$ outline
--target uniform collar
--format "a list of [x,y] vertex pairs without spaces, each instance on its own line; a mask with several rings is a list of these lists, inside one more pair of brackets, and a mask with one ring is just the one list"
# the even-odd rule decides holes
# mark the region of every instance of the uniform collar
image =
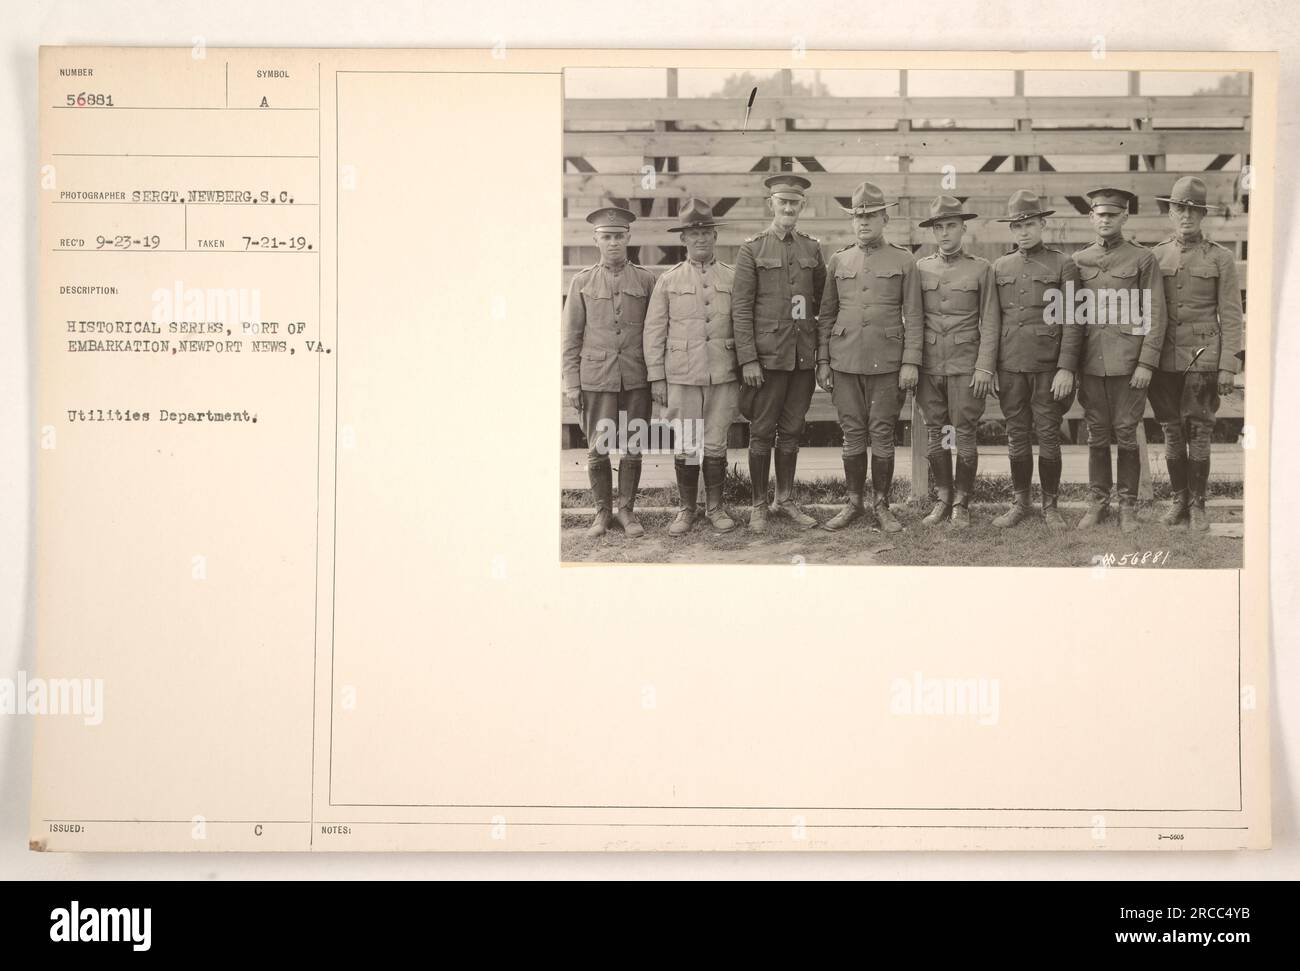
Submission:
[[937,249],[935,254],[943,263],[950,265],[960,261],[965,255],[964,251],[960,249],[950,256]]
[[605,270],[611,273],[617,274],[622,272],[629,264],[630,260],[625,260],[624,262],[616,267],[603,261],[599,265]]
[[1015,251],[1025,258],[1035,258],[1041,255],[1047,247],[1041,241],[1039,243],[1027,250],[1023,250],[1018,247]]
[[688,257],[688,264],[698,271],[703,272],[712,266],[716,263],[716,257],[712,258],[704,264],[693,260]]
[[880,249],[885,245],[885,238],[882,236],[871,242],[866,244],[856,243],[857,248],[868,254]]
[[1186,251],[1200,246],[1204,241],[1203,233],[1199,233],[1195,236],[1185,240],[1176,234],[1172,238],[1181,251]]
[[795,232],[794,228],[784,234],[773,223],[769,225],[767,232],[774,238],[783,242],[793,240]]
[[1125,240],[1122,234],[1117,234],[1111,242],[1098,237],[1097,244],[1106,250],[1111,250],[1123,244]]

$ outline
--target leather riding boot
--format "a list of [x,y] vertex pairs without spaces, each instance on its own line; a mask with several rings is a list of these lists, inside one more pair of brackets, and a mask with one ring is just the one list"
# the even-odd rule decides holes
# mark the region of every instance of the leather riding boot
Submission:
[[705,515],[714,529],[720,532],[728,532],[736,527],[736,523],[728,514],[723,504],[723,490],[727,461],[723,456],[712,457],[706,456],[703,460],[703,470],[706,500]]
[[1092,528],[1107,520],[1112,484],[1112,472],[1109,446],[1089,446],[1089,475],[1090,497],[1088,510],[1077,525],[1078,530]]
[[596,510],[593,520],[586,532],[586,538],[593,539],[605,534],[612,523],[612,470],[608,457],[588,461],[589,480]]
[[970,523],[968,506],[970,497],[973,492],[977,468],[978,457],[968,459],[958,455],[956,462],[956,468],[951,523],[952,528],[957,529],[966,528]]
[[794,486],[798,452],[778,450],[776,454],[776,492],[770,513],[786,516],[797,525],[807,528],[817,525],[817,520],[800,510],[794,500]]
[[1166,458],[1171,490],[1170,504],[1160,520],[1162,524],[1168,527],[1186,527],[1189,519],[1188,460],[1184,457]]
[[898,532],[904,528],[891,511],[889,499],[894,471],[894,456],[886,458],[871,456],[871,473],[874,510],[881,529],[885,532]]
[[1008,528],[1016,526],[1028,516],[1031,510],[1030,499],[1030,485],[1032,476],[1033,460],[1032,455],[1011,457],[1010,464],[1013,492],[1013,502],[1007,511],[993,520],[993,526],[1001,528]]
[[837,531],[844,528],[864,515],[864,493],[868,457],[864,454],[843,455],[843,464],[845,472],[847,499],[845,507],[823,526],[828,530]]
[[700,465],[689,463],[684,455],[677,455],[674,460],[676,478],[679,494],[679,509],[668,531],[671,536],[683,535],[689,532],[694,526],[697,510],[696,500],[700,473]]
[[1057,507],[1057,503],[1062,466],[1061,457],[1046,457],[1040,454],[1038,462],[1040,485],[1042,493],[1042,508],[1044,521],[1049,527],[1062,528],[1067,525]]
[[645,531],[635,517],[634,506],[641,474],[642,462],[641,457],[631,458],[624,456],[620,463],[618,481],[619,496],[615,519],[623,528],[626,535],[630,538],[640,537]]
[[767,496],[771,457],[770,452],[757,455],[750,449],[749,456],[749,468],[752,492],[752,503],[749,527],[755,533],[765,533],[767,528]]
[[1120,505],[1120,527],[1122,532],[1129,533],[1136,531],[1139,525],[1136,512],[1136,507],[1140,475],[1140,457],[1137,448],[1120,447],[1117,451],[1116,476]]
[[922,521],[923,525],[934,526],[948,519],[952,506],[952,493],[953,475],[950,451],[944,450],[940,452],[928,454],[928,458],[937,496],[936,503]]
[[1210,462],[1208,458],[1188,462],[1189,509],[1190,528],[1195,531],[1208,531],[1209,523],[1205,508]]

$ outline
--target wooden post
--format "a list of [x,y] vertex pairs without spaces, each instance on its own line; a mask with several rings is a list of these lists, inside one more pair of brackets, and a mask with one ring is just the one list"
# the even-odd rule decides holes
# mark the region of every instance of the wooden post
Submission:
[[[926,433],[923,417],[914,392],[909,392],[905,406],[910,413],[911,494],[908,502],[920,504],[929,496],[929,471],[927,458]],[[912,241],[912,200],[910,196],[900,200],[899,212],[907,217],[909,248]],[[908,95],[908,70],[899,70],[899,99],[906,99]],[[911,132],[911,118],[901,118],[896,125],[901,136]],[[900,155],[898,161],[898,171],[905,174],[910,171],[910,156]]]
[[1153,500],[1153,490],[1151,474],[1148,442],[1145,430],[1145,417],[1137,425],[1136,434],[1140,464],[1140,474],[1138,492],[1138,499],[1145,501]]
[[[791,97],[793,90],[792,70],[787,68],[781,70],[779,76],[779,92],[783,99]],[[794,156],[780,156],[778,160],[777,171],[786,172],[792,171],[794,166]],[[793,131],[793,119],[781,119],[779,123],[774,125],[774,131]]]
[[[1136,431],[1140,469],[1138,496],[1139,500],[1148,501],[1153,499],[1153,491],[1148,441],[1145,431],[1145,416],[1139,421]],[[1130,156],[1130,170],[1139,171],[1144,160],[1149,171],[1164,171],[1166,167],[1165,155],[1149,155],[1144,158],[1140,156]],[[1140,71],[1129,72],[1129,94],[1134,97],[1141,94]],[[1132,130],[1141,131],[1151,130],[1153,126],[1150,118],[1132,119]]]
[[910,502],[919,504],[927,497],[929,491],[927,449],[927,437],[923,417],[914,392],[908,394],[911,419],[910,429],[911,441],[911,493]]
[[[1013,170],[1018,171],[1039,171],[1038,156],[1014,156],[1013,161]],[[1024,97],[1025,93],[1024,84],[1024,70],[1016,70],[1014,74],[1014,94],[1017,98]],[[1019,118],[1015,122],[1017,132],[1023,132],[1032,130],[1032,119],[1026,118]]]
[[[898,200],[899,204],[896,211],[896,215],[906,217],[908,229],[908,243],[910,248],[912,240],[912,201],[910,196],[905,196]],[[901,100],[906,101],[908,90],[908,70],[899,70],[899,96]],[[911,157],[900,154],[898,161],[898,172],[906,175],[910,170]],[[901,118],[897,124],[897,129],[901,137],[911,132],[911,123],[910,118]]]

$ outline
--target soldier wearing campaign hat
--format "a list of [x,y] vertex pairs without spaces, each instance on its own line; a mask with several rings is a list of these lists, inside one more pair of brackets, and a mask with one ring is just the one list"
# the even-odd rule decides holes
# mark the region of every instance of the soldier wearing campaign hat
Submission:
[[[915,395],[926,425],[928,458],[938,500],[922,522],[932,527],[950,518],[954,528],[969,526],[968,506],[978,468],[977,429],[989,393],[995,390],[1001,315],[993,269],[987,260],[964,253],[961,242],[967,221],[977,218],[977,214],[964,211],[961,201],[952,196],[939,196],[931,203],[930,216],[918,225],[932,229],[938,251],[917,261],[921,277],[924,324],[921,371]],[[955,430],[956,472],[944,438],[948,426]]]
[[[710,206],[701,199],[688,199],[679,215],[680,223],[667,231],[681,234],[688,258],[662,273],[654,287],[645,322],[643,344],[652,393],[668,420],[681,422],[675,466],[680,502],[679,512],[669,528],[670,535],[684,535],[694,526],[701,465],[705,482],[705,516],[716,531],[725,532],[736,527],[722,503],[729,429],[736,418],[739,398],[739,373],[731,313],[734,267],[714,258],[718,225]],[[688,455],[683,446],[691,444],[698,450]],[[692,432],[698,427],[702,433],[698,442]]]
[[1164,525],[1206,531],[1205,497],[1210,467],[1211,437],[1221,395],[1232,394],[1242,341],[1242,307],[1234,254],[1203,236],[1202,223],[1209,210],[1206,182],[1194,176],[1177,179],[1168,197],[1157,197],[1167,203],[1174,234],[1152,248],[1163,272],[1168,324],[1158,369],[1152,377],[1149,395],[1155,417],[1163,426],[1172,502],[1162,518]]
[[[767,229],[742,243],[736,261],[732,307],[737,356],[742,369],[741,411],[750,421],[749,466],[754,495],[749,528],[758,534],[766,531],[768,513],[785,516],[805,528],[817,523],[796,506],[793,495],[799,443],[814,389],[817,346],[817,316],[826,276],[826,265],[817,240],[795,228],[806,202],[805,193],[812,183],[802,176],[782,172],[765,180],[773,221]],[[772,451],[776,452],[776,490],[770,510],[766,500]]]
[[1086,193],[1091,205],[1091,220],[1098,237],[1095,243],[1071,255],[1080,272],[1080,303],[1074,319],[1085,326],[1079,393],[1089,433],[1090,506],[1078,526],[1081,530],[1097,526],[1108,514],[1112,483],[1111,442],[1118,447],[1114,479],[1118,485],[1121,529],[1126,532],[1137,530],[1136,503],[1141,468],[1136,431],[1143,418],[1151,376],[1160,362],[1165,332],[1165,294],[1159,261],[1153,252],[1123,237],[1122,228],[1136,197],[1126,190],[1105,186]]
[[856,240],[830,257],[818,319],[818,383],[832,394],[843,433],[843,456],[848,498],[846,507],[824,525],[831,531],[843,528],[864,515],[869,438],[873,508],[881,529],[893,533],[903,528],[889,508],[889,492],[893,480],[895,424],[906,392],[916,387],[922,355],[923,314],[919,271],[909,249],[885,242],[884,233],[890,205],[876,185],[864,181],[855,190],[849,210]]
[[[586,535],[598,538],[616,521],[630,538],[644,532],[633,511],[641,472],[640,443],[630,436],[625,441],[616,430],[648,424],[651,413],[651,397],[642,342],[643,324],[654,275],[626,258],[633,212],[617,207],[604,207],[587,216],[601,261],[576,273],[571,282],[563,311],[562,362],[566,401],[580,413],[589,448],[587,466],[597,513]],[[610,451],[622,451],[619,468],[617,512],[613,510],[613,489]]]
[[1043,520],[1052,527],[1066,526],[1056,506],[1061,473],[1060,428],[1062,418],[1072,405],[1075,392],[1075,376],[1084,332],[1070,320],[1054,319],[1048,308],[1052,292],[1064,293],[1068,284],[1079,280],[1077,267],[1067,254],[1042,244],[1047,217],[1053,214],[1033,191],[1021,188],[1009,198],[1006,216],[997,219],[1008,224],[1017,248],[994,261],[1002,324],[998,362],[998,393],[1006,427],[1013,495],[1013,506],[992,521],[994,526],[1009,529],[1030,514],[1030,486],[1033,469],[1031,424],[1040,444],[1038,462]]

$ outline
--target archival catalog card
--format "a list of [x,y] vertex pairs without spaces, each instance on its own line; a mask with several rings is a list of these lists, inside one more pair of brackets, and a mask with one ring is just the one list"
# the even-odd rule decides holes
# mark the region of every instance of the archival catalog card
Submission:
[[30,845],[37,850],[491,850],[1224,849],[1268,847],[1268,470],[1277,60],[1273,54],[490,50],[221,50],[44,47],[40,57],[37,669],[0,689],[0,703],[38,715]]

